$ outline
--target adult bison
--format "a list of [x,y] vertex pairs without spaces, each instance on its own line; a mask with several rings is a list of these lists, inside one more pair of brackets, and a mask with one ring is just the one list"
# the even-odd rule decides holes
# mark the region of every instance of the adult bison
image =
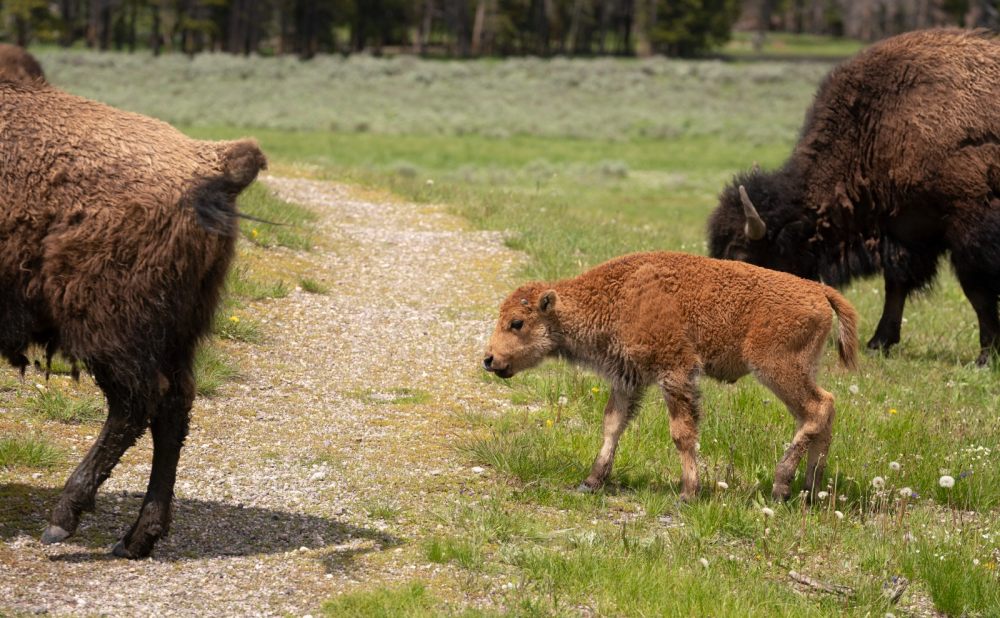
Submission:
[[67,481],[41,540],[45,543],[60,542],[76,531],[82,511],[92,509],[97,491],[125,451],[150,427],[154,456],[148,487],[137,521],[114,548],[115,555],[134,558],[148,555],[157,539],[167,532],[178,458],[187,431],[195,387],[191,369],[197,341],[208,331],[237,238],[235,199],[265,165],[265,159],[254,141],[207,142],[190,139],[164,123],[93,102],[32,81],[27,83],[0,82],[0,280],[0,355],[24,372],[29,344],[40,344],[50,355],[58,350],[84,363],[107,398],[109,415],[94,445]]
[[1000,292],[1000,41],[993,32],[944,29],[908,33],[879,42],[833,70],[821,85],[793,152],[782,168],[772,172],[751,171],[740,175],[724,191],[709,224],[709,248],[711,256],[742,260],[842,287],[854,278],[884,272],[886,305],[868,348],[886,350],[899,341],[905,298],[933,281],[940,257],[947,251],[963,289],[979,320],[981,351],[979,365],[1000,351],[998,299]]

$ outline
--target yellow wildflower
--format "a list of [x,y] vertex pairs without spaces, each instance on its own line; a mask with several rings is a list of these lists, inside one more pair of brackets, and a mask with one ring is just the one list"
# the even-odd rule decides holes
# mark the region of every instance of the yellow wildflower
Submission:
[[888,413],[891,415],[895,415],[898,413],[897,409],[893,408],[889,408]]
[[553,427],[554,423],[555,422],[551,419],[547,419],[546,422],[546,427],[550,428]]
[[597,394],[600,392],[600,388],[596,386],[595,386],[591,388],[591,392],[596,395]]
[[228,319],[231,323],[235,324],[239,323],[240,319],[237,315],[233,315]]
[[251,230],[251,234],[252,238],[256,239],[258,237],[259,233],[257,229],[255,228]]

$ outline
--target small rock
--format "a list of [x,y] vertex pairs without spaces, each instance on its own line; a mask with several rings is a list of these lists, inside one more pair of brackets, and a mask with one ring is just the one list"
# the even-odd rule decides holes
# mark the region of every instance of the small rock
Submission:
[[478,466],[471,467],[471,471],[476,474],[481,474],[486,470],[482,467]]

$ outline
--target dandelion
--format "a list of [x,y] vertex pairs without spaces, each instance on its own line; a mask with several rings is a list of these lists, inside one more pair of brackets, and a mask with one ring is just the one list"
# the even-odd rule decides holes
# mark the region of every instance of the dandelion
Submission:
[[557,402],[559,406],[565,406],[568,404],[568,400],[566,396],[560,396]]
[[955,480],[952,476],[948,475],[942,475],[939,480],[940,487],[947,489],[951,489],[955,485]]
[[251,231],[251,237],[255,239],[259,236],[259,232],[258,229],[254,228]]
[[972,562],[974,566],[978,566],[980,563],[980,561],[976,558],[975,557],[972,561]]
[[851,384],[848,389],[850,393],[855,395],[859,393],[859,387],[855,384]]
[[844,517],[844,513],[838,510],[833,512],[835,513],[834,514],[838,520],[842,520]]
[[433,186],[434,184],[434,180],[432,179],[427,179],[426,181],[426,185],[429,186]]
[[899,490],[899,495],[903,498],[907,499],[913,497],[913,490],[909,487],[904,487]]
[[699,559],[699,563],[705,568],[707,569],[709,567],[709,563],[707,559],[703,557]]
[[901,467],[900,463],[896,461],[893,461],[889,463],[889,468],[893,471],[898,471],[902,468]]
[[718,481],[716,486],[720,489],[725,490],[729,488],[729,484],[724,481]]
[[889,415],[896,415],[898,412],[898,410],[894,408],[890,408],[888,411]]
[[838,495],[838,501],[842,503],[846,503],[847,499],[847,496],[843,494],[842,493],[839,497]]
[[600,392],[600,388],[597,386],[595,386],[591,388],[591,393],[595,395],[596,395]]
[[826,491],[821,491],[817,493],[817,498],[820,500],[825,500],[829,495],[830,494]]
[[555,422],[551,419],[547,419],[545,423],[547,428],[549,428],[553,427],[554,423]]
[[884,488],[885,482],[884,478],[880,476],[877,476],[872,479],[871,483],[872,487],[876,489],[876,490],[880,490]]
[[761,511],[765,517],[773,517],[775,514],[773,510],[771,508],[767,507],[762,507]]
[[231,315],[233,316],[230,316],[229,321],[234,324],[239,324],[240,320],[239,316],[235,315]]

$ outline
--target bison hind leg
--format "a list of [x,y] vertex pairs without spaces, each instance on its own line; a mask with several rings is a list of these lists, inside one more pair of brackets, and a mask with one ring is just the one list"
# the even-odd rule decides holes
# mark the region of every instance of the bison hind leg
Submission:
[[195,395],[195,381],[189,366],[182,366],[174,370],[159,374],[156,382],[157,394],[162,393],[150,425],[153,443],[153,462],[146,494],[138,517],[130,529],[112,549],[115,556],[127,558],[143,558],[150,554],[156,542],[168,533],[171,522],[173,495],[180,453],[189,428],[190,412]]

